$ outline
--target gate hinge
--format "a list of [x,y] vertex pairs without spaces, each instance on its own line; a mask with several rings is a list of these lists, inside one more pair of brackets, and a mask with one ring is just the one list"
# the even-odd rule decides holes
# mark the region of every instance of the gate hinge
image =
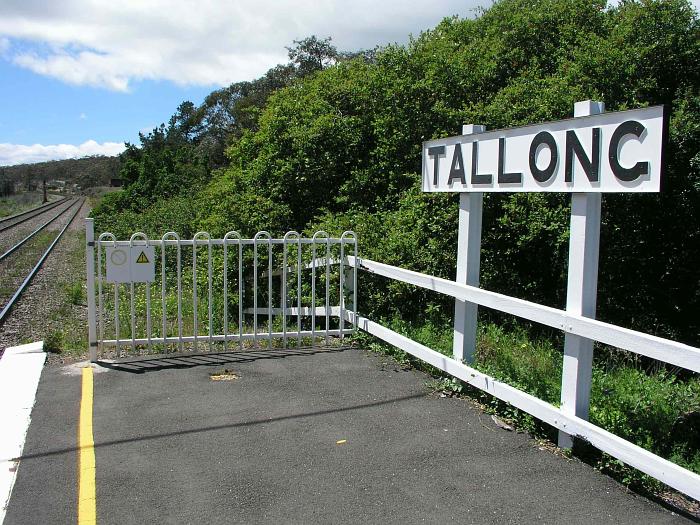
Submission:
[[89,346],[92,347],[96,347],[98,346],[98,342],[90,342]]
[[92,247],[94,247],[96,245],[95,241],[89,241],[88,243],[87,241],[87,246]]

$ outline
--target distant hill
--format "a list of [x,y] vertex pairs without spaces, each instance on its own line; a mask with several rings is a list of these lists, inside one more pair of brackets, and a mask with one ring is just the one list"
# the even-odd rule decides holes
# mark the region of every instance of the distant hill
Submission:
[[15,185],[21,184],[24,189],[30,186],[40,186],[45,179],[49,183],[53,181],[65,181],[66,187],[76,183],[83,190],[98,186],[109,186],[111,180],[119,178],[120,161],[119,157],[94,156],[77,159],[58,160],[31,164],[24,164],[12,166],[0,167],[0,184],[15,183]]

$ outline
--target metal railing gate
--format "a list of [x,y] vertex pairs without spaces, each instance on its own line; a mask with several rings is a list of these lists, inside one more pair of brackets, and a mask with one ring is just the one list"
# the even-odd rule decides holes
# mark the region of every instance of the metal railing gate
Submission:
[[[355,311],[357,303],[357,269],[347,264],[348,256],[357,256],[357,240],[354,232],[346,231],[337,239],[320,230],[309,238],[291,230],[281,238],[272,238],[268,232],[261,231],[251,238],[243,238],[237,231],[230,231],[223,238],[214,239],[206,232],[198,232],[190,239],[181,239],[176,232],[167,232],[159,239],[149,239],[143,232],[134,233],[129,240],[119,240],[108,231],[95,238],[93,219],[86,219],[86,255],[90,357],[94,362],[99,348],[114,347],[118,357],[125,350],[201,350],[203,345],[210,351],[215,344],[228,351],[231,341],[240,347],[265,345],[288,347],[292,338],[296,346],[317,344],[321,338],[327,346],[332,335],[341,338],[355,330],[351,322],[346,321],[346,310]],[[118,276],[121,267],[124,278]]]

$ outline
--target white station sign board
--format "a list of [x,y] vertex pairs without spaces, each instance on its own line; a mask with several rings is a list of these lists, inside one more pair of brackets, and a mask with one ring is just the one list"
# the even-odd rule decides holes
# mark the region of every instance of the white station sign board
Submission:
[[132,246],[106,246],[106,282],[117,283],[146,282],[153,282],[155,279],[155,250],[153,246],[136,245]]
[[666,131],[663,105],[641,109],[606,113],[541,124],[427,141],[423,145],[422,168],[422,190],[427,192],[658,192],[660,188],[662,152]]

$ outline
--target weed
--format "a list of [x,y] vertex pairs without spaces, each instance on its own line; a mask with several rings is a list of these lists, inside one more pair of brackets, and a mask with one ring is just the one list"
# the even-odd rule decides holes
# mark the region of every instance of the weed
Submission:
[[66,293],[68,302],[73,305],[82,305],[84,302],[85,294],[81,280],[76,282],[72,282],[67,284],[66,289]]
[[57,353],[61,353],[63,349],[64,343],[64,333],[58,330],[54,330],[45,337],[44,342],[44,349],[46,352]]

